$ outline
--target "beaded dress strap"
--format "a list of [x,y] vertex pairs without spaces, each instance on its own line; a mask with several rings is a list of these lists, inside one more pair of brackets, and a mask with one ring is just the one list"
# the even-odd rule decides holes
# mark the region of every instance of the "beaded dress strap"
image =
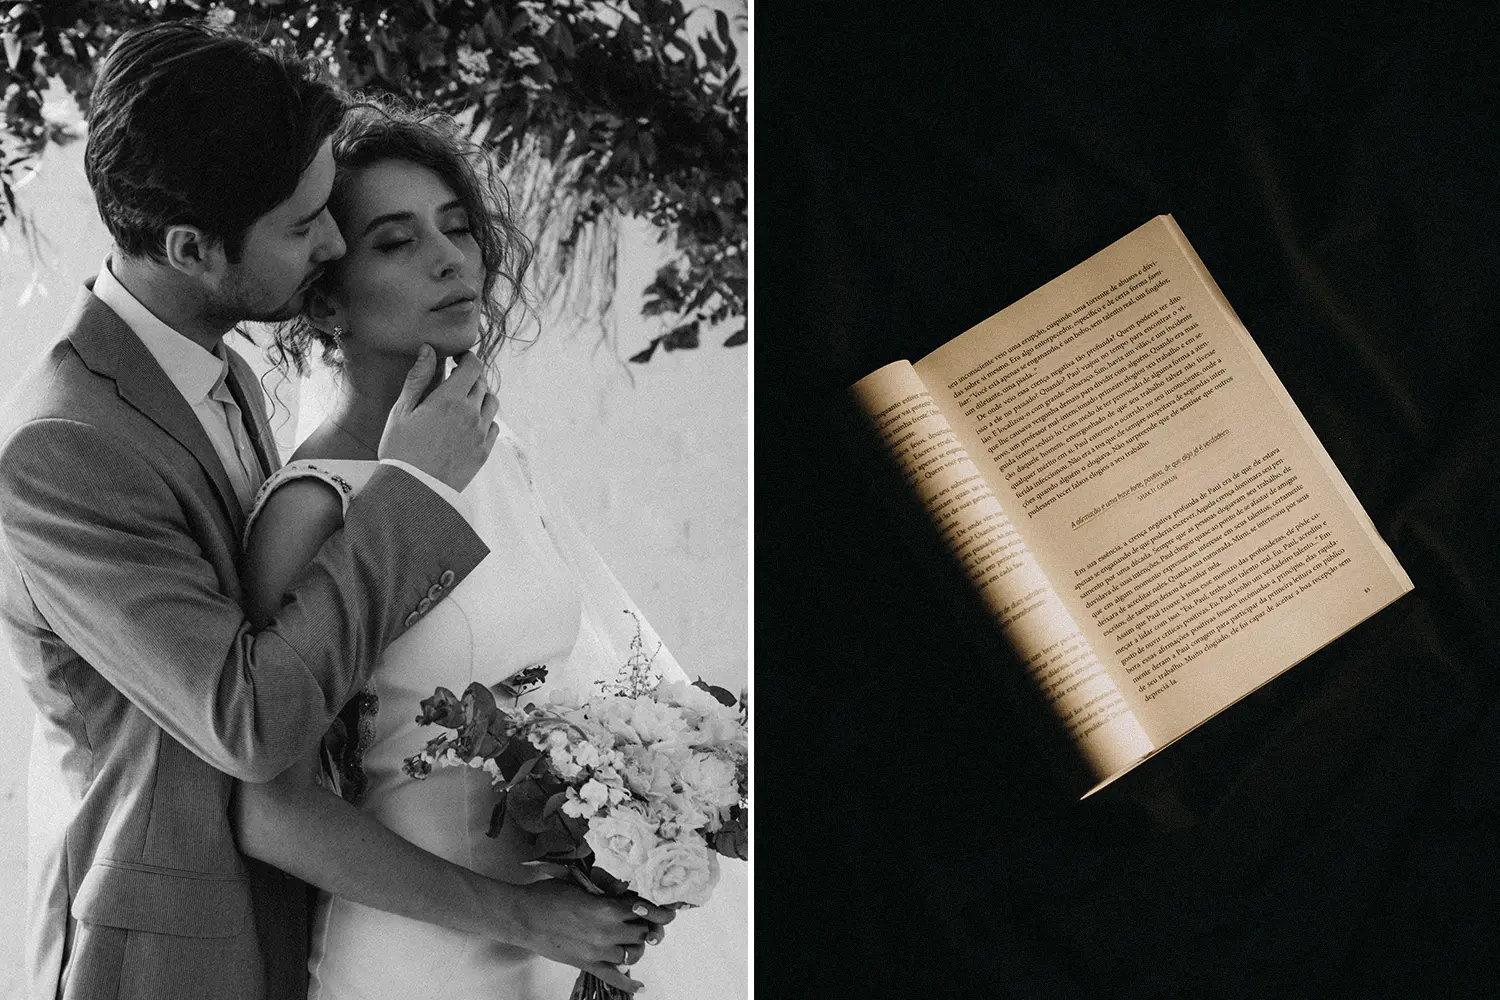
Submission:
[[313,460],[298,460],[286,465],[268,477],[257,492],[249,515],[246,520],[242,543],[247,546],[254,523],[272,493],[280,486],[295,479],[313,477],[327,483],[335,489],[340,497],[343,513],[347,514],[348,507],[356,491],[348,479]]

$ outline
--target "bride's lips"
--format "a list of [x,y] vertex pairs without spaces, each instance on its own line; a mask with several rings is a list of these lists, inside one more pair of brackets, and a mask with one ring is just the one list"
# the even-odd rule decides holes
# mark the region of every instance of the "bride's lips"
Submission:
[[433,306],[431,311],[439,311],[451,308],[471,305],[477,297],[476,293],[466,289],[453,292],[439,300],[437,304]]

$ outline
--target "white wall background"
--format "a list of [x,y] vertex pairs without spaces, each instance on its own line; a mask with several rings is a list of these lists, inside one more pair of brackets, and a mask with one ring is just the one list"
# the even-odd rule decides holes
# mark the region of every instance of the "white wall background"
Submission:
[[[633,229],[622,248],[615,346],[601,343],[598,330],[571,330],[552,322],[536,344],[502,361],[502,416],[518,436],[686,670],[738,693],[746,683],[748,630],[748,351],[720,348],[711,335],[697,351],[657,352],[648,365],[628,365],[624,360],[662,330],[638,317],[639,292],[656,268],[659,250],[650,234]],[[12,235],[9,252],[0,253],[0,396],[7,394],[26,365],[50,343],[85,278],[96,272],[109,244],[83,177],[82,142],[48,152],[41,171],[19,194],[46,242],[47,265],[33,284],[34,263]],[[657,1000],[747,996],[749,887],[745,864],[727,861],[718,894],[708,907],[681,915],[663,943],[635,968]],[[31,724],[30,704],[0,649],[0,1000],[21,997],[26,766]],[[278,432],[290,443],[297,424],[290,421]]]

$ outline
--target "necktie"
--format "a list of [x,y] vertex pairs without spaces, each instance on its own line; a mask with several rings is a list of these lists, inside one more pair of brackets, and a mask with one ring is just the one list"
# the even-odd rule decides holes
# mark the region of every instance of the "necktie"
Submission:
[[243,509],[248,513],[256,493],[266,477],[266,473],[246,426],[245,416],[228,383],[228,366],[209,396],[221,404],[238,460],[237,467],[226,469]]

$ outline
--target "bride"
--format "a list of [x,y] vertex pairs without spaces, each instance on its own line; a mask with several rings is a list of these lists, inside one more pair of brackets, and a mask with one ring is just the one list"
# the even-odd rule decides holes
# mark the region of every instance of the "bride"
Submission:
[[[419,701],[439,685],[461,692],[471,681],[493,684],[545,665],[545,683],[524,698],[544,700],[549,685],[578,689],[613,675],[625,661],[638,620],[653,648],[660,644],[594,550],[561,512],[544,506],[514,436],[503,427],[484,469],[455,502],[491,552],[463,582],[435,579],[405,633],[384,652],[367,688],[346,709],[318,755],[266,785],[240,785],[235,816],[241,851],[317,887],[308,963],[310,998],[438,996],[562,999],[575,973],[552,963],[582,968],[627,991],[641,987],[621,971],[661,938],[673,912],[635,899],[605,899],[537,874],[524,864],[535,855],[508,824],[498,839],[486,835],[495,795],[485,772],[445,767],[421,782],[405,778],[400,765],[432,735],[415,724]],[[332,140],[338,173],[328,207],[346,240],[347,255],[331,264],[300,317],[275,336],[281,360],[303,371],[313,353],[335,366],[337,391],[329,416],[261,490],[247,532],[245,573],[251,619],[271,618],[285,591],[341,520],[374,469],[388,412],[414,395],[403,388],[414,359],[455,358],[481,395],[487,381],[479,374],[503,339],[527,252],[504,212],[500,188],[483,158],[449,119],[380,101],[357,102]],[[685,677],[663,648],[654,663],[672,680]]]

